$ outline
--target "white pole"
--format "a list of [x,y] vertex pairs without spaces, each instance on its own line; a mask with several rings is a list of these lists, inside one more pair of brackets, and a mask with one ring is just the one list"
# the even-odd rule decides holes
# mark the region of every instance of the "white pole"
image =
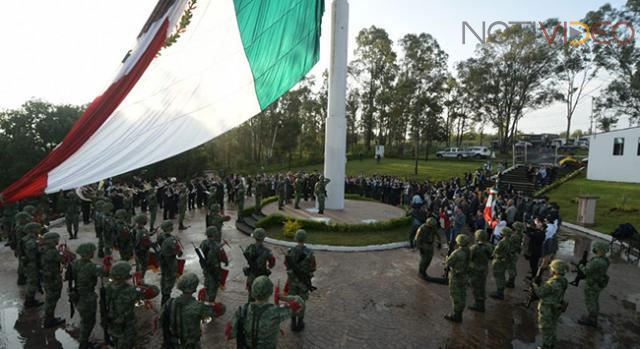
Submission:
[[348,29],[349,7],[347,0],[333,0],[332,11],[331,54],[329,71],[328,112],[325,129],[325,151],[324,176],[332,181],[327,186],[327,196],[325,204],[326,209],[340,210],[344,209],[344,194],[346,159],[346,94],[348,39]]

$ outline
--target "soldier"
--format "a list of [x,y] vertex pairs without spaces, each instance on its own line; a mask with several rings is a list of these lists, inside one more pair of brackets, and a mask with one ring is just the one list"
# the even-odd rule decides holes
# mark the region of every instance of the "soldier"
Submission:
[[483,230],[477,230],[475,233],[475,237],[476,243],[470,247],[469,275],[470,283],[475,300],[475,304],[468,307],[471,310],[481,312],[485,312],[486,286],[486,280],[488,273],[488,264],[491,258],[493,251],[493,246],[486,242],[487,236]]
[[106,201],[102,207],[103,214],[102,223],[103,227],[102,238],[99,242],[99,249],[98,256],[111,256],[114,241],[114,237],[115,229],[112,214],[113,209],[113,205],[110,201]]
[[524,234],[526,227],[523,222],[514,222],[512,233],[510,238],[510,252],[509,259],[506,270],[507,280],[505,287],[510,288],[515,288],[515,280],[517,276],[517,263],[519,259],[522,249],[522,245]]
[[330,181],[330,179],[326,178],[325,177],[321,175],[319,178],[318,182],[315,184],[314,191],[318,205],[318,211],[319,215],[324,213],[325,200],[327,195],[326,190],[326,186]]
[[129,227],[126,221],[128,215],[127,211],[123,209],[118,209],[115,214],[115,241],[118,248],[121,260],[125,261],[129,261],[133,255],[134,249],[134,244]]
[[73,265],[73,276],[75,287],[75,293],[72,298],[81,318],[80,327],[79,349],[85,349],[89,348],[89,339],[96,322],[97,296],[95,289],[97,283],[98,277],[102,275],[102,266],[92,262],[96,249],[95,243],[83,243],[77,248],[76,252],[82,258],[75,261]]
[[18,260],[18,269],[17,267],[18,276],[17,285],[25,285],[26,279],[24,268],[24,264],[25,260],[23,256],[23,248],[22,244],[23,238],[26,234],[25,230],[25,226],[32,221],[32,217],[26,212],[22,211],[15,214],[15,229],[14,233],[15,245],[13,248],[15,249],[14,253]]
[[278,175],[276,185],[276,193],[278,197],[278,209],[281,211],[286,204],[286,183],[282,175]]
[[[103,223],[103,216],[102,209],[104,205],[105,202],[102,200],[97,200],[94,205],[94,226],[96,234],[96,238],[100,241],[102,239]],[[98,256],[101,258],[104,256]]]
[[126,214],[125,216],[125,220],[126,224],[130,224],[131,222],[131,217],[136,214],[135,213],[135,209],[133,203],[133,194],[132,189],[128,188],[127,186],[124,190],[123,195],[123,210],[124,208]]
[[554,348],[556,337],[556,330],[558,318],[566,309],[567,304],[564,300],[564,295],[569,282],[564,276],[568,269],[568,265],[564,261],[555,259],[550,264],[552,275],[543,285],[534,287],[534,291],[540,300],[538,306],[538,328],[542,335],[543,339],[542,349],[550,349]]
[[267,276],[259,276],[254,281],[251,288],[251,293],[255,295],[256,301],[242,305],[235,313],[231,322],[226,325],[225,332],[227,339],[236,338],[239,344],[238,347],[247,348],[277,348],[277,340],[280,330],[279,326],[281,322],[285,321],[299,312],[304,307],[304,302],[299,296],[281,296],[279,299],[286,302],[282,305],[269,303],[269,298],[273,293],[274,286]]
[[262,214],[262,209],[261,202],[266,192],[266,185],[263,177],[262,176],[258,176],[257,178],[255,190],[255,213],[258,214]]
[[299,203],[302,195],[302,193],[304,186],[304,177],[302,173],[303,172],[299,172],[295,180],[295,199],[294,208],[296,209],[300,209]]
[[152,245],[151,237],[153,234],[148,231],[145,227],[147,223],[147,216],[143,214],[136,216],[134,220],[137,226],[134,229],[135,241],[136,271],[140,273],[142,279],[143,281],[148,267],[149,251]]
[[593,242],[593,253],[596,254],[586,265],[579,265],[578,268],[585,275],[586,286],[584,290],[585,302],[588,314],[579,319],[578,323],[586,326],[597,327],[597,320],[599,312],[599,296],[602,291],[608,284],[609,279],[607,272],[610,263],[606,255],[609,249],[608,244],[601,241]]
[[245,187],[243,182],[241,178],[236,187],[236,202],[238,210],[237,213],[238,220],[242,221],[244,208],[245,198]]
[[469,262],[470,251],[468,246],[469,242],[467,235],[461,234],[456,237],[457,248],[446,258],[445,265],[449,270],[449,292],[453,307],[453,313],[444,316],[449,321],[461,323],[463,319],[462,314],[465,307],[466,295],[467,277]]
[[[316,268],[316,260],[312,251],[305,246],[306,234],[305,230],[298,230],[295,235],[295,239],[298,244],[297,246],[289,249],[285,258],[285,264],[287,271],[287,276],[288,294],[294,296],[300,296],[306,303],[309,297],[309,293],[316,290],[311,281]],[[305,326],[304,321],[304,309],[302,309],[292,317],[291,327],[292,331],[297,332],[303,330]]]
[[130,285],[127,281],[131,276],[131,265],[123,261],[118,261],[111,267],[110,276],[113,281],[106,286],[106,302],[108,310],[108,317],[107,321],[109,330],[113,340],[116,349],[133,349],[135,345],[136,333],[136,319],[134,310],[136,302],[142,298],[142,295],[138,292],[134,286]]
[[[220,206],[217,204],[213,204],[209,213],[207,216],[207,227],[213,226],[217,228],[220,233],[221,238],[223,222],[226,221],[224,217],[220,215]],[[219,242],[221,241],[220,239]]]
[[258,276],[269,276],[272,272],[268,269],[272,269],[275,265],[275,259],[270,249],[264,246],[263,242],[266,236],[266,231],[260,227],[254,230],[252,235],[256,242],[248,246],[243,252],[243,254],[248,263],[248,267],[243,268],[243,272],[247,278],[246,287],[249,292],[249,302],[254,301],[251,285]]
[[155,189],[152,189],[147,192],[147,198],[149,209],[150,218],[149,220],[150,226],[150,230],[154,230],[154,226],[155,224],[158,206],[158,204],[157,193]]
[[57,248],[60,238],[60,234],[53,232],[49,232],[43,235],[43,242],[44,246],[40,258],[40,264],[42,268],[42,284],[45,295],[45,317],[43,327],[48,328],[54,327],[64,323],[64,319],[54,317],[56,305],[61,295],[62,285],[61,265],[64,260]]
[[426,280],[428,279],[427,271],[433,257],[434,245],[435,240],[439,241],[437,246],[441,247],[441,238],[437,231],[437,223],[434,217],[430,217],[418,228],[415,239],[415,244],[420,253],[420,261],[418,271],[420,277]]
[[74,191],[69,191],[66,196],[66,200],[62,202],[64,206],[66,228],[71,240],[72,239],[76,239],[79,228],[80,205],[80,201],[77,195]]
[[183,184],[182,186],[181,184],[180,189],[178,196],[178,200],[177,204],[179,216],[178,222],[179,224],[179,230],[185,230],[188,228],[184,226],[184,221],[186,213],[188,196],[187,194],[186,187],[185,188]]
[[489,296],[495,299],[504,300],[505,276],[506,269],[511,255],[511,246],[510,237],[512,232],[511,228],[505,227],[502,231],[502,237],[494,249],[492,257],[493,258],[492,263],[493,272],[497,290]]
[[183,253],[178,241],[171,233],[173,230],[173,221],[167,220],[161,224],[162,233],[157,238],[157,242],[160,247],[160,256],[161,282],[161,292],[162,296],[161,303],[163,306],[170,298],[172,290],[177,278],[178,266],[177,256],[182,256]]
[[39,268],[40,262],[39,260],[40,256],[37,239],[42,227],[39,223],[29,223],[24,226],[25,235],[20,242],[21,250],[20,255],[26,279],[26,297],[24,305],[25,308],[32,308],[40,306],[44,303],[35,300],[35,295],[39,286],[40,272]]
[[226,267],[229,265],[228,258],[220,242],[221,238],[220,233],[215,226],[207,227],[206,233],[207,239],[201,242],[200,248],[207,263],[202,268],[207,296],[207,301],[214,303],[217,293],[217,292],[223,281],[223,270],[221,264],[224,263]]
[[225,309],[221,302],[213,306],[208,305],[197,300],[193,297],[193,293],[196,291],[199,283],[198,277],[192,273],[186,273],[180,277],[177,283],[177,287],[183,294],[179,297],[170,299],[163,307],[161,317],[161,321],[165,343],[165,347],[176,349],[197,349],[201,348],[200,339],[202,333],[201,328],[201,322],[206,322],[211,320],[211,318],[223,316]]

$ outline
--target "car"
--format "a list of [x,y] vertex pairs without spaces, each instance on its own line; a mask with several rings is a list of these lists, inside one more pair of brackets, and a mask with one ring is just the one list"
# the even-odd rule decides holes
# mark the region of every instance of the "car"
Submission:
[[460,160],[461,159],[469,157],[467,153],[463,148],[459,148],[455,147],[453,148],[448,148],[443,150],[436,153],[436,157],[441,159],[444,158],[456,158]]
[[532,143],[527,141],[519,140],[521,141],[517,141],[515,144],[516,147],[532,147]]
[[492,153],[491,149],[489,147],[481,146],[473,146],[466,149],[467,156],[472,158],[481,159],[479,158],[485,159],[491,157]]

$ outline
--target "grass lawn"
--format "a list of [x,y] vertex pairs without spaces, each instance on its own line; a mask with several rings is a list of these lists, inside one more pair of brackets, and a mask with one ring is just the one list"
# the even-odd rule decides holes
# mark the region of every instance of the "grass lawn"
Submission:
[[[395,242],[406,241],[410,230],[410,226],[392,229],[388,231],[368,232],[332,232],[307,230],[307,243],[314,244],[338,245],[343,246],[362,246],[391,243]],[[278,240],[293,241],[293,239],[289,239],[284,236],[282,226],[278,225],[267,229],[267,236]]]
[[[347,175],[353,176],[366,175],[366,176],[375,174],[388,175],[410,178],[414,178],[414,168],[415,164],[414,160],[398,159],[382,159],[379,165],[374,159],[366,159],[362,161],[357,160],[349,161],[346,169]],[[449,179],[455,176],[461,176],[466,172],[472,171],[483,166],[484,161],[464,160],[435,160],[423,161],[419,161],[417,179],[422,180],[426,178],[430,180],[442,180]],[[315,170],[322,172],[323,168],[323,164],[304,166],[305,167],[292,168],[293,173],[299,170],[307,172],[311,172]],[[268,172],[287,172],[286,168],[277,168],[273,167],[264,169]]]
[[[577,196],[582,195],[593,195],[599,197],[596,206],[595,226],[590,228],[603,233],[610,234],[620,223],[632,223],[636,228],[640,228],[640,184],[623,183],[615,182],[593,181],[586,179],[584,173],[577,177],[563,184],[557,188],[547,193],[551,201],[556,201],[560,206],[562,216],[565,221],[575,223],[577,215]],[[626,212],[621,211],[620,208],[624,208]]]

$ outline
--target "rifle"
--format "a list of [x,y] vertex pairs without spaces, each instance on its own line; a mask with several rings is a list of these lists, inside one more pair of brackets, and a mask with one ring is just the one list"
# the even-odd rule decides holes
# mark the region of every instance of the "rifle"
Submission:
[[245,276],[248,276],[250,271],[254,271],[258,269],[257,266],[256,262],[257,262],[255,259],[250,257],[246,250],[241,247],[243,246],[239,246],[245,258],[249,265],[249,267],[245,267],[243,268],[243,272]]
[[[448,280],[448,276],[450,271],[450,267],[445,264],[445,266],[443,274],[442,279],[447,280]],[[453,247],[453,243],[451,240],[448,244],[448,250],[447,255],[445,261],[446,263],[446,260],[452,253],[454,251]]]
[[523,305],[527,308],[529,308],[531,304],[535,301],[539,299],[539,298],[535,292],[535,287],[540,285],[542,276],[544,269],[542,265],[538,268],[538,269],[535,276],[531,282],[529,286],[525,291],[528,295],[528,297],[526,301]]
[[73,317],[75,313],[75,309],[74,304],[77,299],[77,291],[74,284],[73,271],[73,267],[72,263],[68,263],[65,273],[65,279],[68,283],[68,299],[70,307],[70,318],[74,318]]
[[105,276],[101,275],[100,280],[101,280],[100,295],[100,309],[101,325],[103,329],[105,343],[110,346],[113,346],[113,342],[111,337],[109,333],[109,321],[110,323],[109,309],[106,297],[106,290],[104,281],[104,277]]
[[298,261],[294,262],[293,261],[290,255],[285,255],[285,260],[288,266],[293,272],[296,277],[308,288],[310,292],[312,292],[318,289],[314,286],[312,284],[311,278],[299,268],[299,263],[300,263],[309,256],[306,254],[302,254],[301,259],[300,257]]
[[196,253],[198,257],[201,268],[205,271],[207,270],[207,263],[206,258],[203,254],[200,248],[199,248],[194,244],[196,243],[191,242],[192,246],[193,246]]
[[586,276],[582,270],[581,271],[580,266],[585,266],[588,261],[588,250],[584,250],[582,257],[578,264],[573,263],[576,267],[576,271],[577,273],[574,279],[574,280],[569,283],[570,285],[578,287],[581,280],[586,278]]

